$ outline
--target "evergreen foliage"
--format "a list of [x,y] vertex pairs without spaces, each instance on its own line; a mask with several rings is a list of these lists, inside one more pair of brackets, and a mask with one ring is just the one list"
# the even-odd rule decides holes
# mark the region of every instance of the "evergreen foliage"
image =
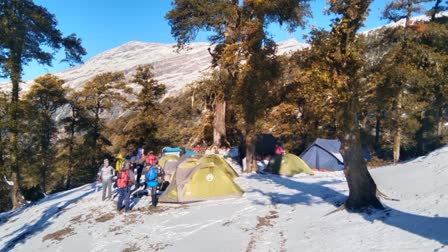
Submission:
[[[369,175],[362,149],[375,150],[375,162],[380,163],[423,155],[447,142],[445,125],[448,117],[448,19],[435,14],[446,9],[446,1],[398,0],[387,3],[383,17],[395,21],[405,17],[405,25],[375,31],[366,37],[357,33],[366,18],[370,1],[354,0],[329,0],[327,12],[334,17],[330,30],[313,29],[310,35],[310,47],[288,56],[275,55],[276,46],[265,28],[272,23],[284,24],[291,31],[303,25],[309,14],[308,1],[222,0],[207,1],[191,0],[175,0],[167,17],[180,49],[187,47],[200,31],[209,31],[213,69],[200,80],[191,84],[177,96],[166,97],[166,87],[155,79],[151,65],[139,66],[131,79],[126,80],[123,73],[102,73],[86,82],[80,91],[63,88],[64,81],[50,74],[37,78],[27,94],[19,100],[19,88],[22,66],[34,59],[43,64],[50,64],[53,56],[38,46],[47,44],[50,49],[67,49],[67,59],[77,63],[84,52],[74,34],[64,38],[57,29],[54,16],[28,0],[0,0],[0,59],[3,75],[11,78],[14,87],[10,93],[0,92],[0,212],[19,206],[22,200],[36,200],[46,193],[69,189],[93,181],[101,160],[108,158],[113,162],[112,155],[142,148],[159,152],[164,145],[191,148],[196,145],[216,145],[244,146],[248,162],[248,171],[254,171],[254,139],[257,134],[270,132],[281,141],[287,151],[298,155],[316,138],[338,138],[342,141],[346,175],[350,191],[346,207],[358,210],[368,206],[382,207],[375,195],[377,186]],[[411,22],[411,16],[424,11],[422,3],[433,2],[433,7],[426,11],[430,21]],[[13,188],[4,182],[5,178],[15,183]],[[23,15],[10,16],[14,11]]]
[[139,147],[143,147],[147,150],[152,149],[161,149],[163,146],[159,139],[157,139],[157,133],[159,126],[162,122],[157,120],[161,113],[160,108],[160,101],[166,92],[166,86],[157,82],[151,72],[152,68],[150,65],[140,66],[137,69],[132,82],[137,84],[141,90],[136,94],[136,100],[129,103],[128,108],[132,111],[130,115],[126,116],[123,130],[123,134],[126,139],[124,143],[125,147],[129,149],[136,149]]
[[88,150],[89,155],[83,159],[87,160],[89,175],[93,179],[98,169],[100,162],[108,153],[107,147],[112,144],[106,135],[108,130],[105,120],[107,115],[112,113],[114,108],[116,108],[127,103],[127,98],[123,94],[131,92],[126,86],[123,73],[119,72],[107,72],[95,76],[85,84],[83,89],[80,93],[81,97],[80,104],[91,118],[91,123],[85,134],[84,141],[85,150]]
[[19,158],[20,147],[18,143],[21,134],[19,126],[20,123],[19,84],[21,80],[23,66],[33,60],[45,65],[51,65],[54,55],[52,52],[47,52],[42,48],[48,48],[54,50],[65,49],[66,61],[70,63],[74,63],[81,62],[81,57],[86,54],[85,49],[81,47],[81,40],[72,34],[64,38],[62,34],[56,27],[57,23],[55,17],[44,8],[35,4],[30,0],[0,0],[0,34],[0,65],[2,76],[9,77],[12,83],[11,105],[9,109],[10,118],[9,129],[9,143],[11,150],[10,155],[9,168],[10,178],[14,183],[10,191],[10,195],[14,209],[18,207],[24,202],[20,193],[20,170],[21,170]]
[[[254,150],[255,136],[260,130],[258,125],[260,117],[266,110],[266,95],[270,86],[274,84],[276,78],[280,75],[278,62],[275,56],[275,44],[265,31],[266,26],[272,23],[286,24],[290,31],[294,31],[297,27],[304,26],[305,18],[310,15],[308,1],[296,0],[268,1],[254,1],[250,0],[240,1],[235,0],[229,1],[221,0],[204,2],[195,0],[176,0],[172,2],[173,8],[167,15],[172,31],[172,35],[177,39],[179,49],[194,39],[199,30],[208,30],[214,32],[208,39],[216,45],[212,53],[213,63],[221,67],[221,70],[226,71],[229,81],[224,83],[229,83],[234,91],[232,101],[235,105],[239,106],[244,124],[242,130],[245,137],[247,158],[247,171],[256,171]],[[217,100],[221,102],[220,106],[224,106],[229,99],[218,93]],[[226,117],[215,112],[214,119]],[[213,125],[216,130],[220,130],[222,123]],[[231,90],[225,87],[219,90]]]
[[54,170],[54,166],[56,154],[55,144],[54,144],[57,132],[58,132],[57,123],[54,118],[54,115],[59,108],[66,104],[65,91],[62,86],[64,81],[54,76],[48,74],[36,79],[24,99],[30,104],[30,126],[33,130],[33,135],[32,139],[33,145],[33,158],[36,164],[38,164],[38,172],[32,177],[40,177],[39,182],[42,192],[47,193],[47,184],[52,181],[51,176]]

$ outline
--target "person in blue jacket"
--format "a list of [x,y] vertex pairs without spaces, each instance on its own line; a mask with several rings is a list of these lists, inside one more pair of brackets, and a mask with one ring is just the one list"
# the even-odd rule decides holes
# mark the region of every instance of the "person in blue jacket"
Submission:
[[156,207],[157,203],[157,199],[156,195],[157,187],[159,184],[159,179],[161,172],[160,173],[161,169],[158,165],[159,164],[153,165],[148,164],[147,166],[148,170],[146,172],[145,177],[145,181],[147,189],[151,191],[151,194],[152,206]]

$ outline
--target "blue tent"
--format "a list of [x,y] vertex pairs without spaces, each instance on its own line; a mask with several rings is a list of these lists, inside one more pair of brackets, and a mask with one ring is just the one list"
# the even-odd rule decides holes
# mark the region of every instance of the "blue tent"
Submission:
[[193,154],[197,154],[198,153],[192,150],[186,150],[185,153],[185,155],[190,156],[195,155]]
[[173,154],[179,156],[180,152],[181,152],[181,148],[179,147],[165,147],[162,149],[162,153],[165,155],[166,154]]

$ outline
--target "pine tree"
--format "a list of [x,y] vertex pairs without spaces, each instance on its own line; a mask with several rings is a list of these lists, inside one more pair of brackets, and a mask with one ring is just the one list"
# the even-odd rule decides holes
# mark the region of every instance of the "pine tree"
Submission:
[[136,100],[131,102],[128,107],[133,113],[125,119],[127,122],[124,128],[124,133],[126,137],[126,146],[135,149],[142,146],[146,149],[152,148],[153,150],[160,145],[159,141],[156,138],[156,133],[161,123],[156,120],[160,112],[160,101],[166,92],[166,85],[158,83],[151,71],[153,66],[147,65],[144,66],[139,66],[137,69],[132,82],[137,84],[141,90],[136,94]]
[[[10,179],[10,172],[7,168],[6,157],[8,150],[7,151],[8,142],[7,135],[8,121],[8,117],[9,105],[10,97],[4,92],[0,92],[0,174],[5,174],[3,175]],[[12,203],[11,199],[8,194],[9,194],[9,189],[6,183],[1,182],[0,185],[0,213],[12,209]]]
[[359,0],[346,0],[342,1],[328,0],[328,13],[334,15],[330,32],[322,30],[313,30],[311,38],[311,44],[306,61],[307,70],[313,78],[317,85],[321,85],[322,91],[326,96],[326,101],[335,111],[335,118],[336,132],[342,143],[341,151],[344,158],[344,170],[349,189],[349,196],[345,204],[346,208],[352,210],[361,210],[367,207],[383,208],[376,195],[376,185],[369,173],[362,152],[362,141],[360,129],[360,118],[361,104],[366,92],[367,85],[363,70],[365,66],[363,37],[356,34],[358,29],[362,26],[368,12],[371,1]]
[[[172,28],[172,34],[177,40],[180,47],[193,40],[199,30],[208,30],[214,32],[208,39],[216,45],[212,53],[214,63],[227,72],[229,83],[237,95],[233,99],[241,108],[247,152],[247,171],[256,171],[254,148],[255,137],[257,133],[257,122],[265,109],[264,103],[266,99],[269,87],[279,75],[278,64],[274,56],[275,44],[264,31],[268,24],[275,23],[286,24],[290,32],[304,25],[304,20],[310,14],[308,1],[304,0],[261,1],[246,0],[242,1],[232,0],[201,1],[197,0],[174,0],[173,5],[173,10],[168,13],[167,17]],[[222,87],[223,93],[228,94],[229,87]],[[223,107],[215,106],[223,112],[224,103]]]
[[240,8],[237,0],[220,0],[210,1],[188,0],[176,0],[172,3],[173,9],[167,13],[166,17],[169,21],[172,35],[177,39],[179,49],[183,48],[186,44],[194,40],[197,34],[198,30],[206,30],[214,32],[208,39],[215,45],[214,50],[208,49],[213,58],[212,61],[213,66],[219,66],[223,74],[225,74],[228,81],[224,82],[222,86],[217,86],[214,97],[213,134],[213,141],[215,145],[219,146],[226,141],[226,127],[225,123],[226,113],[226,105],[229,99],[229,89],[236,84],[237,62],[229,63],[220,61],[222,55],[225,50],[236,50],[235,44],[238,38]]
[[70,89],[67,90],[68,96],[67,94],[68,111],[65,117],[60,120],[64,130],[59,142],[58,154],[58,166],[61,170],[62,177],[64,178],[61,186],[67,190],[73,187],[73,179],[77,179],[83,182],[88,182],[90,181],[85,181],[81,178],[73,178],[77,172],[76,169],[81,170],[88,170],[85,162],[85,155],[83,149],[83,134],[85,135],[87,131],[92,124],[93,119],[82,105],[83,96],[81,92]]
[[73,34],[63,38],[61,33],[56,27],[57,23],[55,17],[44,8],[35,4],[30,0],[0,0],[0,7],[0,50],[0,67],[5,76],[9,76],[12,83],[12,89],[10,113],[11,123],[9,129],[9,139],[12,150],[11,155],[10,169],[12,172],[11,179],[14,183],[10,190],[10,194],[13,204],[13,208],[17,208],[20,204],[20,168],[18,162],[18,155],[19,149],[18,142],[19,127],[18,129],[19,97],[19,84],[21,80],[22,72],[22,66],[34,60],[41,64],[50,65],[54,56],[53,52],[48,52],[43,49],[42,45],[46,45],[48,48],[56,50],[64,48],[66,52],[66,56],[65,60],[69,62],[80,62],[82,56],[86,54],[85,50],[81,46],[81,41]]
[[31,120],[33,132],[31,133],[34,137],[36,142],[35,149],[35,158],[39,166],[40,185],[42,192],[47,193],[47,189],[48,179],[54,169],[55,153],[55,139],[57,131],[57,124],[54,118],[54,115],[59,108],[66,104],[65,91],[62,86],[64,81],[52,75],[48,74],[34,80],[34,84],[31,86],[30,91],[26,94],[25,99],[30,103],[32,110],[32,116]]
[[88,160],[90,174],[93,178],[102,155],[107,153],[105,147],[111,144],[108,138],[104,135],[106,130],[104,113],[110,113],[114,107],[127,102],[125,94],[129,92],[124,81],[124,75],[120,72],[107,72],[95,76],[85,84],[81,92],[82,99],[80,105],[89,113],[92,118],[91,124],[85,136],[86,144],[90,151],[90,156],[85,160]]
[[448,36],[448,23],[446,18],[434,18],[430,22],[417,24],[413,30],[415,34],[415,39],[414,43],[416,48],[413,58],[415,62],[415,68],[425,77],[420,79],[417,86],[420,90],[420,100],[426,104],[425,108],[421,109],[418,118],[421,124],[420,130],[419,128],[416,136],[417,142],[417,154],[422,155],[436,147],[442,142],[444,134],[444,124],[447,119],[447,105],[448,98],[446,94],[448,82],[448,47],[446,43]]
[[[392,119],[393,129],[393,161],[397,163],[400,159],[400,152],[402,141],[402,136],[405,117],[401,116],[405,113],[403,106],[406,102],[404,96],[413,81],[419,79],[414,76],[419,75],[419,71],[415,66],[414,62],[408,57],[413,55],[415,47],[412,40],[412,27],[411,18],[414,13],[419,13],[423,12],[423,7],[422,3],[429,2],[429,0],[396,0],[387,4],[383,12],[384,18],[393,21],[397,21],[401,19],[405,19],[405,23],[403,28],[399,27],[388,31],[389,44],[391,48],[383,58],[382,64],[386,70],[392,74],[387,77],[382,81],[386,81],[385,85],[392,96],[392,110],[394,114]],[[402,78],[397,77],[400,72]]]

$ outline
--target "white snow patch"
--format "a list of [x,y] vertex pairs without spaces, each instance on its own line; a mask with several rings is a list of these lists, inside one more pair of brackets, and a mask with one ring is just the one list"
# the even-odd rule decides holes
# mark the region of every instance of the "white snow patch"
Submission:
[[360,214],[341,211],[325,216],[344,202],[348,194],[347,182],[342,172],[327,173],[318,171],[314,176],[299,175],[292,178],[258,174],[243,174],[235,180],[246,192],[241,198],[184,204],[159,204],[156,209],[149,209],[149,197],[135,198],[133,211],[126,214],[115,212],[115,202],[110,201],[102,202],[94,184],[86,185],[72,190],[51,195],[32,205],[13,211],[0,214],[0,251],[121,251],[125,249],[145,251],[338,251],[448,251],[448,151],[448,147],[444,147],[426,156],[401,164],[373,169],[371,173],[380,190],[391,198],[400,201],[382,201],[387,210]]

